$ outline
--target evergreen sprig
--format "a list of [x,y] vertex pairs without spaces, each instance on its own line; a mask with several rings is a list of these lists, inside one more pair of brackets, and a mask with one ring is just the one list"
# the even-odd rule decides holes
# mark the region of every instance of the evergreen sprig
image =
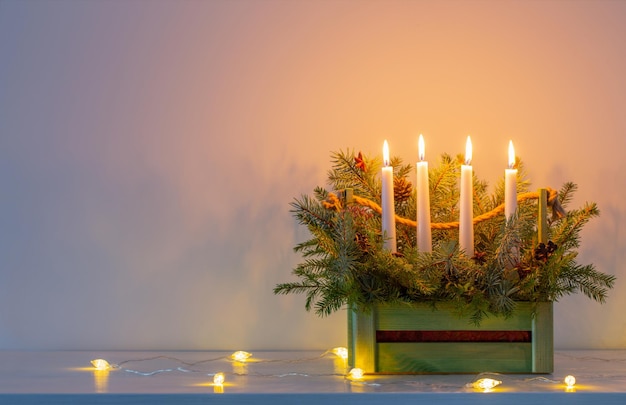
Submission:
[[[369,208],[343,202],[341,207],[324,204],[329,198],[329,191],[317,186],[312,196],[304,195],[290,203],[293,216],[310,231],[311,238],[296,245],[294,250],[305,259],[292,271],[297,281],[278,284],[274,289],[275,294],[306,294],[305,308],[323,316],[349,305],[367,311],[374,303],[413,302],[452,302],[460,315],[478,324],[489,314],[511,316],[518,301],[555,301],[566,295],[579,292],[596,301],[604,303],[616,277],[597,271],[592,264],[582,265],[576,261],[582,228],[591,219],[600,214],[595,203],[587,203],[582,208],[570,210],[564,218],[551,218],[548,229],[549,245],[540,244],[537,237],[537,201],[526,201],[519,203],[516,215],[508,221],[501,215],[475,225],[476,253],[471,259],[458,252],[458,229],[433,231],[433,252],[427,253],[416,250],[416,229],[398,224],[398,253],[393,254],[383,249],[380,217]],[[332,167],[328,174],[328,185],[331,190],[353,189],[355,194],[380,203],[380,160],[366,157],[349,150],[333,153],[331,157]],[[430,169],[429,177],[431,221],[442,223],[458,221],[458,187],[461,159],[442,154],[438,167]],[[490,211],[504,201],[504,182],[499,181],[493,194],[487,194],[488,184],[474,177],[474,215]],[[405,201],[396,201],[396,214],[415,219],[415,190]],[[404,165],[399,158],[391,158],[395,177],[402,178],[406,187],[413,165]],[[564,208],[570,203],[577,188],[574,183],[565,183],[558,193],[558,199]],[[518,193],[528,192],[529,186],[522,163],[518,161]]]

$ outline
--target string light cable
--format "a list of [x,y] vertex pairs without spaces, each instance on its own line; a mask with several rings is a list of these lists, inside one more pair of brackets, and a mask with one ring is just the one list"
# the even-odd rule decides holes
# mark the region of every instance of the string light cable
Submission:
[[180,363],[188,367],[193,367],[202,364],[227,359],[228,357],[224,356],[192,362],[187,362],[179,358],[168,356],[161,355],[144,358],[136,359],[130,359],[116,364],[114,363],[110,363],[104,359],[95,359],[90,362],[96,370],[119,370],[144,376],[149,376],[162,373],[175,371],[186,372],[196,372],[196,370],[189,370],[183,367],[160,369],[148,372],[143,372],[123,367],[127,363],[152,361],[157,360],[169,360]]
[[[497,386],[503,383],[504,375],[499,373],[493,373],[487,372],[478,374],[474,381],[466,384],[466,388],[472,388],[488,392],[492,390]],[[568,375],[562,380],[557,380],[548,378],[543,376],[539,376],[530,378],[518,379],[518,382],[528,383],[537,382],[555,384],[564,384],[567,390],[573,390],[576,383],[576,378],[572,375]]]
[[[147,377],[162,373],[176,372],[189,373],[201,373],[213,378],[213,386],[223,386],[227,375],[236,376],[251,376],[269,378],[302,377],[343,377],[347,383],[360,386],[379,387],[385,385],[395,385],[420,386],[430,388],[446,388],[458,390],[463,388],[481,392],[493,392],[498,386],[508,384],[507,380],[513,385],[521,383],[537,383],[564,384],[568,393],[575,390],[576,378],[569,374],[562,380],[556,380],[541,376],[529,378],[521,378],[498,373],[486,372],[478,374],[469,382],[463,385],[451,384],[429,384],[422,381],[419,375],[414,376],[410,379],[400,379],[379,375],[372,376],[366,375],[361,368],[353,368],[348,371],[347,362],[348,352],[346,348],[338,347],[328,350],[317,356],[304,358],[288,359],[252,359],[252,354],[244,351],[238,351],[226,356],[222,356],[191,362],[175,357],[162,355],[143,358],[126,360],[119,363],[111,363],[104,359],[95,359],[90,362],[96,370],[121,370],[125,372]],[[318,361],[330,355],[335,356],[336,360],[343,362],[344,372],[324,373],[311,373],[292,371],[277,373],[262,373],[246,368],[238,372],[226,373],[222,371],[216,372],[209,372],[199,369],[200,365],[222,361],[232,362],[234,366],[263,363],[280,363],[291,364]],[[129,363],[154,361],[155,360],[166,360],[178,363],[182,366],[157,369],[150,371],[140,371],[125,367]]]
[[[201,373],[206,371],[193,369],[202,364],[216,362],[221,360],[225,361],[229,361],[236,364],[255,363],[300,363],[320,360],[327,357],[332,354],[344,360],[347,360],[347,349],[342,347],[337,347],[326,351],[318,356],[305,358],[287,359],[251,359],[252,354],[244,351],[237,351],[228,356],[222,356],[191,362],[186,361],[176,357],[161,355],[143,358],[131,359],[116,363],[111,363],[106,360],[101,358],[90,361],[95,370],[121,370],[126,372],[143,376],[150,376],[162,373],[174,372],[193,373]],[[168,360],[182,364],[184,366],[158,369],[144,372],[124,367],[124,365],[131,363],[155,361],[153,360]],[[293,372],[267,375],[260,373],[246,371],[245,373],[230,373],[233,375],[251,375],[273,377],[300,376],[310,376],[310,374]],[[317,374],[314,376],[343,375],[343,374],[332,373],[334,374]],[[221,372],[212,374],[208,373],[209,376],[214,376],[221,373],[223,379],[224,373]]]

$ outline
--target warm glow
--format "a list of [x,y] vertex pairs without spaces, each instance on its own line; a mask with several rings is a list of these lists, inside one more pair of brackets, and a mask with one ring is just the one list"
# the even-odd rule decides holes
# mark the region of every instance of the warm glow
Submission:
[[95,368],[97,370],[108,370],[112,368],[111,366],[106,360],[102,359],[94,359],[96,360],[92,360],[91,363]]
[[95,390],[98,393],[104,393],[108,392],[108,382],[110,370],[108,369],[95,369],[93,371]]
[[390,165],[389,152],[389,148],[387,140],[385,140],[383,146],[383,162],[384,166],[388,166]]
[[241,362],[245,362],[248,358],[252,356],[252,354],[244,351],[235,351],[231,356],[233,360]]
[[510,140],[508,150],[508,161],[509,169],[513,169],[515,164],[515,153],[513,145],[512,140]]
[[469,135],[468,135],[466,143],[465,159],[465,163],[466,165],[470,165],[472,160],[472,145],[471,140]]
[[350,378],[355,380],[359,380],[363,378],[364,374],[363,370],[359,368],[354,368],[350,370],[349,374]]
[[419,159],[420,161],[424,161],[425,157],[425,146],[423,136],[422,134],[419,135],[418,144],[418,153]]
[[501,384],[502,383],[501,381],[489,378],[481,378],[473,383],[472,386],[475,388],[483,390],[484,392],[488,392],[490,391],[495,387]]
[[223,385],[224,381],[225,381],[225,377],[224,373],[220,372],[215,374],[213,380],[213,384],[218,385]]
[[347,348],[343,347],[336,347],[331,350],[333,354],[345,360],[346,359],[348,358],[348,352]]
[[576,382],[576,380],[574,376],[572,375],[567,375],[564,380],[565,385],[566,383],[567,388],[572,388],[575,386]]

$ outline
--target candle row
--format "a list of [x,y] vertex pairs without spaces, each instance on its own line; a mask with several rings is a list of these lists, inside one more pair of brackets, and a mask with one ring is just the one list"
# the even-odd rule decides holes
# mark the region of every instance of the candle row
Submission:
[[[460,250],[470,257],[474,255],[473,203],[472,145],[470,135],[466,141],[465,161],[461,167],[459,208],[460,212],[459,225],[459,244]],[[432,252],[432,240],[430,220],[430,205],[428,167],[428,163],[425,159],[425,149],[423,136],[420,134],[418,142],[418,154],[419,160],[416,165],[417,175],[416,189],[417,213],[417,245],[420,252]],[[384,241],[384,248],[392,252],[396,252],[395,210],[394,205],[393,172],[389,157],[389,146],[385,139],[383,147],[382,190],[382,230]],[[509,141],[508,156],[508,167],[505,171],[505,217],[508,221],[515,213],[517,208],[517,171],[514,167],[515,163],[515,154],[512,141]]]

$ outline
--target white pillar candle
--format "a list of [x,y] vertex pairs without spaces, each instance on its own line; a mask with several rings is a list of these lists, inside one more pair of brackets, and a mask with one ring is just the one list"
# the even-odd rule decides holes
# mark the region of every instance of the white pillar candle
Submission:
[[381,201],[382,209],[382,224],[383,246],[386,250],[393,252],[397,251],[396,244],[395,215],[393,177],[393,168],[390,164],[389,153],[389,149],[387,141],[385,139],[383,147],[382,189]]
[[422,252],[432,252],[432,238],[430,220],[429,182],[428,171],[428,163],[425,159],[425,149],[423,136],[420,134],[418,142],[418,148],[419,160],[416,165],[417,169],[417,188],[416,192],[417,204],[417,221],[418,227],[417,232],[418,250]]
[[510,140],[508,150],[508,169],[505,170],[505,217],[507,221],[515,214],[517,207],[517,169],[514,169],[515,161],[515,154],[512,141]]
[[471,161],[472,159],[472,146],[470,136],[468,136],[466,143],[465,164],[461,166],[460,197],[459,243],[461,251],[465,252],[466,256],[470,257],[474,257],[474,243],[473,220],[473,181]]

